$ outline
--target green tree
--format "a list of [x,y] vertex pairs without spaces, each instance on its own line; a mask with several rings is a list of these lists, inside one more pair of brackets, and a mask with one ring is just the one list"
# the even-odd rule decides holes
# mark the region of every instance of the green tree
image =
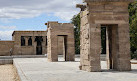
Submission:
[[130,31],[130,38],[131,50],[131,54],[132,58],[137,58],[137,52],[136,54],[137,48],[137,1],[135,1],[135,2],[130,4],[129,7],[129,17]]
[[74,24],[74,28],[75,40],[75,52],[76,54],[80,54],[80,14],[77,14],[76,16],[75,14],[71,20],[71,23]]

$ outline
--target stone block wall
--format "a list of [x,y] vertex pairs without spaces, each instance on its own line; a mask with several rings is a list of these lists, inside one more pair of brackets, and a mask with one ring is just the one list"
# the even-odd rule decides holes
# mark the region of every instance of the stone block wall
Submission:
[[[14,46],[14,50],[13,54],[16,55],[36,55],[36,50],[37,42],[35,41],[35,37],[38,36],[43,36],[42,49],[42,54],[47,54],[47,50],[46,41],[47,32],[45,31],[15,31],[13,34]],[[21,46],[21,36],[24,36],[25,38],[25,46]],[[28,46],[28,39],[30,35],[32,39],[32,46]]]
[[14,48],[13,49],[14,45],[14,41],[0,41],[0,56],[10,56]]

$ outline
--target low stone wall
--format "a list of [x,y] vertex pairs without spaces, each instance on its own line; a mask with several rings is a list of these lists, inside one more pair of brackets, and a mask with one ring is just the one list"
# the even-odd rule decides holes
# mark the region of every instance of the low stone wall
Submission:
[[0,56],[9,56],[11,54],[10,52],[11,48],[13,50],[14,41],[0,41]]
[[13,64],[13,59],[18,58],[46,58],[48,56],[46,55],[17,55],[13,56],[0,56],[0,65],[11,64]]
[[11,64],[13,64],[13,59],[0,59],[0,65]]

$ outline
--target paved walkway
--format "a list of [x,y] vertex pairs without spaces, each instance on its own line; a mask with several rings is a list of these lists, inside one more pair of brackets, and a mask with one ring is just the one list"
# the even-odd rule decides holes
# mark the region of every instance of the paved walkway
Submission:
[[[20,78],[21,76],[21,81],[137,81],[137,63],[136,65],[132,65],[132,69],[134,69],[133,71],[127,72],[108,71],[100,72],[87,72],[79,70],[79,68],[78,68],[80,63],[78,62],[62,62],[64,61],[56,62],[47,62],[47,59],[45,58],[21,58],[17,59],[18,58],[14,59],[14,64],[16,67],[18,71]],[[106,69],[106,62],[104,61],[102,61],[102,68],[105,69]],[[78,57],[76,60],[79,61]],[[61,58],[60,60],[62,60]]]

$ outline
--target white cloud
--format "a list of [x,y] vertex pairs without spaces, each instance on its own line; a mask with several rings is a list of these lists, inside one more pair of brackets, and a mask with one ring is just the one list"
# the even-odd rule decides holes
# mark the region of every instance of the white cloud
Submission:
[[[70,21],[70,19],[75,15],[73,14],[77,14],[77,12],[75,11],[71,12],[56,12],[54,15],[60,18],[65,20]],[[63,15],[62,16],[62,14],[63,14]]]
[[16,28],[16,26],[6,26],[0,25],[0,40],[11,40],[12,38],[12,34],[13,32]]
[[[77,3],[82,3],[83,0],[0,0],[0,22],[7,23],[11,22],[10,19],[15,19],[26,18],[30,18],[38,16],[42,14],[45,14],[50,15],[51,12],[54,15],[52,16],[56,16],[64,20],[69,21],[70,21],[71,18],[81,10],[75,7]],[[16,26],[6,26],[0,25],[0,39],[4,39],[3,40],[7,39],[11,39],[11,36],[14,29],[16,29]]]
[[12,30],[16,29],[16,26],[6,26],[0,25],[0,29],[5,30]]
[[12,36],[13,30],[8,30],[10,31],[0,31],[0,40],[11,40],[12,38]]
[[79,12],[79,11],[80,10],[75,7],[77,3],[81,3],[83,1],[81,0],[0,0],[0,18],[6,18],[11,19],[9,18],[15,19],[26,18],[40,16],[38,15],[45,13],[43,14],[54,13],[54,15],[68,21],[69,20],[74,16],[72,15],[74,15]]

